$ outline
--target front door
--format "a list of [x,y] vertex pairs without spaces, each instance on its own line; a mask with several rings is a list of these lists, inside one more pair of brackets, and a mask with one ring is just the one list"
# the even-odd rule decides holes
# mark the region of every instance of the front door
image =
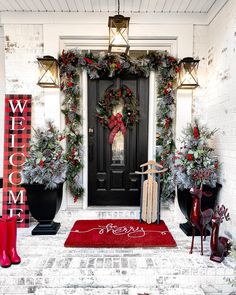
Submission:
[[[147,161],[148,147],[148,122],[149,80],[144,78],[130,77],[121,78],[102,80],[89,80],[88,83],[88,173],[88,194],[89,206],[94,205],[138,206],[140,202],[140,178],[133,172],[140,170],[139,165]],[[96,115],[96,109],[99,99],[103,98],[105,91],[109,89],[116,89],[122,87],[123,85],[128,87],[133,92],[138,105],[139,115],[139,121],[132,126],[132,128],[128,128],[125,136],[119,131],[111,145],[108,138],[111,131],[100,124]],[[122,110],[113,110],[114,113],[123,111]]]

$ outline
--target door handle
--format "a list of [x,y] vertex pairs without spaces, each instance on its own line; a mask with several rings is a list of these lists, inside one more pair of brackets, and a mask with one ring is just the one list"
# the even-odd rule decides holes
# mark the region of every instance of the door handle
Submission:
[[89,135],[88,144],[88,159],[89,161],[93,161],[94,147],[94,138],[93,140],[94,132],[94,128],[90,127],[88,129],[88,137]]
[[88,149],[88,159],[89,161],[93,161],[93,158],[94,148],[93,144],[89,144]]

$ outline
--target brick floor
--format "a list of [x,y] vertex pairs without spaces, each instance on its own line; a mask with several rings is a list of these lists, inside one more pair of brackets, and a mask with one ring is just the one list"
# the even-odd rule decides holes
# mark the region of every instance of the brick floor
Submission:
[[24,295],[28,294],[43,295],[65,295],[69,294],[88,295],[135,295],[139,294],[162,295],[216,295],[221,294],[230,295],[236,295],[236,288],[228,282],[236,278],[236,262],[229,256],[220,265],[209,260],[209,236],[204,245],[204,256],[199,255],[200,238],[196,238],[194,253],[190,256],[189,251],[191,238],[184,235],[174,220],[174,212],[171,208],[163,210],[162,216],[177,242],[177,248],[134,248],[130,249],[120,248],[106,249],[92,248],[82,249],[64,248],[63,244],[73,224],[76,219],[83,219],[100,217],[107,218],[114,216],[118,218],[138,217],[138,210],[115,211],[94,209],[94,210],[60,212],[57,218],[61,223],[61,227],[57,236],[31,236],[32,224],[30,229],[18,229],[18,251],[22,258],[22,264],[14,265],[7,269],[0,268],[0,295],[14,294]]

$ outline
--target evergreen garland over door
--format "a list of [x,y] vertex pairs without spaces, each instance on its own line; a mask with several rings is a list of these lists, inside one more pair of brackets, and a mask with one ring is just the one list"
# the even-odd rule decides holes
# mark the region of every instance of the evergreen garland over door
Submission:
[[[88,79],[88,191],[89,205],[101,205],[138,206],[140,202],[140,177],[133,172],[139,169],[139,165],[147,161],[148,151],[148,116],[149,94],[149,80],[145,78],[138,78],[134,76],[128,76],[124,78],[92,80]],[[114,143],[110,145],[108,141],[110,130],[99,123],[96,113],[96,107],[99,100],[103,98],[104,94],[107,89],[116,89],[121,87],[123,84],[132,90],[137,101],[139,113],[139,121],[131,128],[127,128],[127,132],[124,137],[120,131],[115,138]],[[122,106],[118,106],[118,109],[114,110],[114,114],[118,112],[122,112]]]

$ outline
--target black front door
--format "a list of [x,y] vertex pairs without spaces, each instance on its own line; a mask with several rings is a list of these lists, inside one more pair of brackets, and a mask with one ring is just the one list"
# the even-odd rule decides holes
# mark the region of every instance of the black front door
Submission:
[[[149,80],[144,78],[130,77],[124,78],[117,78],[113,80],[109,79],[105,80],[89,80],[88,85],[88,178],[88,193],[89,205],[110,205],[135,206],[139,206],[140,190],[140,178],[134,172],[139,169],[139,165],[147,161],[148,145],[148,120]],[[113,144],[109,144],[108,139],[110,131],[98,122],[96,115],[96,108],[98,100],[102,98],[106,90],[110,88],[118,88],[124,85],[131,89],[137,99],[138,109],[140,114],[139,118],[139,122],[134,125],[131,130],[129,127],[125,137],[120,131],[115,138]],[[117,112],[114,109],[114,114]]]

